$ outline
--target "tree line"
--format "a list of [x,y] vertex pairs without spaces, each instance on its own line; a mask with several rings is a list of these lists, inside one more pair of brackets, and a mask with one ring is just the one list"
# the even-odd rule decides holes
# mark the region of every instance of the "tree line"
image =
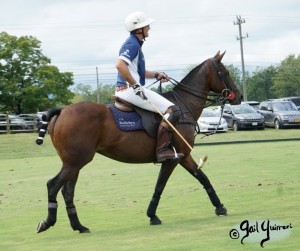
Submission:
[[[58,68],[51,64],[51,60],[42,53],[41,42],[34,37],[30,36],[24,36],[18,37],[10,35],[4,31],[0,35],[0,113],[12,113],[16,114],[27,113],[34,113],[52,108],[59,107],[81,101],[97,102],[97,91],[91,85],[84,83],[77,84],[75,88],[71,91],[70,87],[74,85],[73,72],[60,72]],[[267,99],[290,96],[300,96],[300,56],[290,54],[276,66],[271,66],[264,68],[258,68],[252,73],[246,72],[246,83],[248,100],[262,101]],[[102,84],[100,92],[100,102],[104,104],[112,103],[111,97],[114,92],[114,85],[110,85]],[[232,65],[227,65],[230,75],[241,91],[243,90],[241,71],[236,67]],[[164,90],[168,90],[172,87],[168,86]],[[192,66],[185,70],[187,72]]]
[[[261,102],[267,99],[271,99],[292,96],[300,96],[300,55],[290,54],[282,61],[276,66],[271,65],[271,66],[264,68],[258,68],[252,73],[246,72],[246,84],[248,100],[253,100]],[[233,79],[238,86],[240,90],[243,90],[241,74],[240,70],[232,65],[226,67],[230,72]]]

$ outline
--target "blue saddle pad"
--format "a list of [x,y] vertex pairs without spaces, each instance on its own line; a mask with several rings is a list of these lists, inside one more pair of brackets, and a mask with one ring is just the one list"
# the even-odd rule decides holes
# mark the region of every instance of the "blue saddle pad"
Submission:
[[113,105],[109,107],[111,108],[114,119],[119,129],[123,131],[143,130],[145,130],[142,123],[142,119],[140,115],[136,112],[135,111],[129,112],[125,112],[118,109]]

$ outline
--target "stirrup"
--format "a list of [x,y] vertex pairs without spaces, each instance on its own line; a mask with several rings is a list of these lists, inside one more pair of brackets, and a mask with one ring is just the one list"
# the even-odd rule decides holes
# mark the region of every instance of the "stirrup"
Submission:
[[[172,146],[173,153],[171,154],[172,151],[168,152],[170,153],[164,154],[159,154],[157,155],[157,159],[158,163],[161,163],[168,160],[173,161],[177,161],[181,158],[184,157],[184,154],[180,153],[179,154],[177,153],[175,148],[173,147]],[[169,150],[171,150],[170,148]],[[159,156],[160,155],[162,156]]]
[[174,152],[174,158],[172,158],[172,160],[176,160],[179,159],[177,152],[175,148],[176,147],[172,147]]
[[180,158],[184,156],[181,152],[180,155],[180,157],[178,154],[175,148],[175,147],[172,146],[172,148],[174,152],[174,157],[173,157],[168,160],[176,161],[180,159]]

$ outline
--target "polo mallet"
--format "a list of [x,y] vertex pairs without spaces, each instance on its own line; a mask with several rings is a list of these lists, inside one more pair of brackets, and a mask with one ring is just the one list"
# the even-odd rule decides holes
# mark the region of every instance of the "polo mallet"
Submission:
[[[191,146],[180,133],[172,124],[168,119],[166,119],[159,109],[146,97],[145,98],[149,103],[164,120],[181,139],[189,148],[191,151],[191,153],[194,149]],[[202,159],[196,152],[194,152],[197,157],[198,159],[199,157],[199,161],[198,168],[196,169],[201,169],[204,165],[208,158],[209,157],[205,154]]]

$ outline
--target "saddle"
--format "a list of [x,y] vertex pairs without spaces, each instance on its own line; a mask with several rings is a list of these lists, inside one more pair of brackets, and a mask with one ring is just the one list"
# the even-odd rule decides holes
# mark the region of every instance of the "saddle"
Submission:
[[111,110],[115,121],[118,127],[122,131],[129,131],[144,130],[150,137],[157,138],[157,133],[158,127],[161,121],[161,117],[157,113],[142,109],[127,102],[113,95],[114,103],[109,106]]

